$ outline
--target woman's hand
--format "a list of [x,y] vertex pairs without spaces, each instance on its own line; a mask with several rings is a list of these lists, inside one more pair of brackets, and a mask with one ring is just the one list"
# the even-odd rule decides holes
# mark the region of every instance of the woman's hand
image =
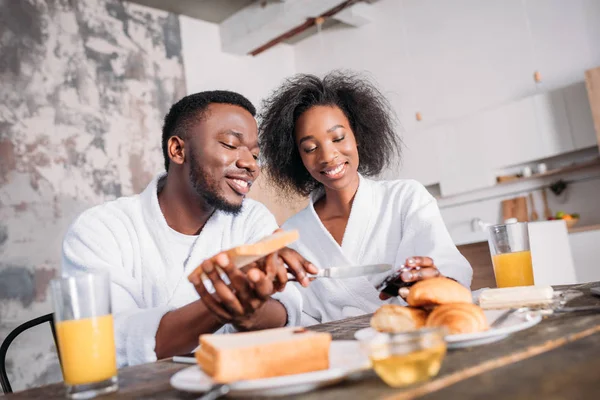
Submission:
[[[433,260],[429,257],[425,257],[416,256],[407,259],[405,263],[406,269],[400,274],[399,281],[406,283],[414,283],[418,281],[432,278],[442,276],[440,272],[435,265]],[[406,298],[410,290],[410,286],[408,286],[399,288],[398,295],[403,298]],[[388,294],[380,293],[380,299],[385,300],[391,297]]]

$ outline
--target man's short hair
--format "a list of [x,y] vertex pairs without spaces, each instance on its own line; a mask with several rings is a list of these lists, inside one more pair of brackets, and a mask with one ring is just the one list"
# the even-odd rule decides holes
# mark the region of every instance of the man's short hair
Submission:
[[167,148],[169,139],[173,136],[178,136],[184,140],[187,140],[187,132],[191,124],[202,119],[209,105],[213,103],[228,104],[239,106],[245,109],[254,117],[256,114],[256,110],[253,104],[245,97],[238,93],[229,91],[219,90],[214,91],[205,91],[189,95],[183,98],[173,105],[165,117],[162,133],[162,147],[165,165],[165,169],[168,171],[170,161]]

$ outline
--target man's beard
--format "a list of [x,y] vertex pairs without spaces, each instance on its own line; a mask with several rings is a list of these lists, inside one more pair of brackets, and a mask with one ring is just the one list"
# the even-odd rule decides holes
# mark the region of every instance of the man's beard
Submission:
[[190,152],[189,155],[190,168],[189,177],[190,182],[196,193],[210,206],[218,210],[236,216],[242,211],[242,204],[233,204],[227,201],[224,197],[219,194],[219,187],[209,176],[203,169],[192,154],[194,152]]

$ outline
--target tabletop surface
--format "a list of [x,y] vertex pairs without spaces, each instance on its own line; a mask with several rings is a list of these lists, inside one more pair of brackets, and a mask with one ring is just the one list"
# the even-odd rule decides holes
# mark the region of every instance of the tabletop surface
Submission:
[[[358,380],[348,381],[312,392],[288,398],[312,400],[345,399],[408,399],[417,397],[425,399],[477,398],[494,399],[530,399],[536,397],[543,399],[587,399],[600,398],[600,313],[554,314],[532,328],[516,333],[501,341],[481,346],[449,351],[437,377],[425,383],[402,389],[394,389],[387,386],[371,371],[364,374]],[[159,362],[124,368],[119,371],[119,391],[102,399],[148,398],[153,399],[196,399],[198,395],[178,391],[169,386],[169,379],[174,373],[190,366],[166,360]],[[370,315],[357,317],[310,327],[313,331],[331,332],[334,340],[352,340],[354,332],[369,325]],[[64,386],[60,383],[11,394],[7,399],[65,399]],[[569,306],[600,305],[600,297],[592,295],[589,289],[599,283],[590,284],[556,287],[562,289],[568,288],[580,291],[584,294],[570,302]]]

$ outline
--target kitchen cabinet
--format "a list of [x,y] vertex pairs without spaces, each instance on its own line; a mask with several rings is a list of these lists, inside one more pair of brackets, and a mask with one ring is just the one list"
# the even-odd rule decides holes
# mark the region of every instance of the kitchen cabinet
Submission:
[[533,96],[533,100],[535,105],[535,115],[537,126],[537,137],[539,150],[531,156],[536,156],[524,161],[530,161],[537,158],[552,157],[564,153],[573,151],[575,147],[567,113],[567,108],[565,102],[565,98],[562,90],[558,90]]
[[494,141],[485,128],[484,114],[478,114],[453,123],[445,125],[439,136],[440,189],[443,196],[450,196],[495,185],[495,180],[490,163],[489,154]]
[[587,148],[597,145],[597,140],[587,91],[585,83],[581,82],[562,89],[562,92],[564,96],[566,109],[574,147],[575,150]]
[[483,118],[484,123],[483,127],[488,137],[487,141],[488,165],[494,168],[499,168],[521,164],[544,157],[545,152],[538,126],[536,114],[536,103],[534,97],[528,97],[485,112]]
[[428,185],[439,183],[441,179],[438,154],[444,152],[439,148],[440,140],[445,134],[446,130],[446,126],[436,126],[426,129],[415,129],[410,132],[406,132],[403,137],[403,150],[401,158],[401,164],[398,176],[401,178],[414,179],[427,186]]
[[[495,175],[499,169],[525,164],[592,146],[596,143],[592,118],[585,88],[581,82],[568,87],[532,96],[489,110],[481,112],[453,123],[447,123],[432,136],[439,137],[438,146],[440,187],[443,196],[454,195],[495,185]],[[434,141],[430,141],[427,135],[423,135],[423,148],[433,148]]]

